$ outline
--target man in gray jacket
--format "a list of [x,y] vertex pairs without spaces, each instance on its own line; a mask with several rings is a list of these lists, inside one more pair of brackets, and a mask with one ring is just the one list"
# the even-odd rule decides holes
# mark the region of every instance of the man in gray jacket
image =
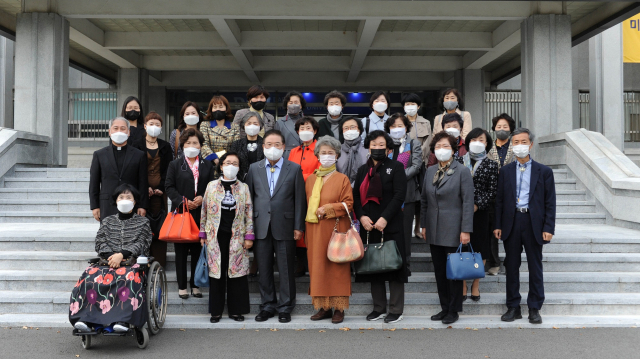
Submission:
[[[305,185],[300,166],[282,158],[285,147],[285,138],[279,130],[270,130],[265,133],[263,147],[266,159],[252,164],[249,169],[246,181],[252,197],[254,228],[255,232],[254,253],[257,259],[259,275],[258,279],[261,296],[260,313],[255,317],[255,321],[265,321],[274,316],[276,311],[279,313],[279,321],[285,323],[291,320],[291,313],[295,306],[296,291],[294,274],[295,250],[295,240],[302,238],[305,225],[305,217],[307,209]],[[275,252],[280,279],[279,300],[277,300],[275,291],[273,258]]]

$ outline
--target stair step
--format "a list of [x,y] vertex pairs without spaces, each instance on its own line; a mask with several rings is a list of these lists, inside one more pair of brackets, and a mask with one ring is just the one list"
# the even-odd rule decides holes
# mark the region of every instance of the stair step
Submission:
[[90,173],[89,168],[76,168],[72,169],[66,168],[33,168],[27,167],[25,168],[15,168],[13,177],[22,178],[75,178],[79,177],[88,178]]
[[31,199],[74,200],[88,200],[88,189],[62,188],[0,188],[0,197],[3,199]]
[[40,224],[49,223],[59,223],[63,222],[82,223],[95,223],[96,221],[93,217],[91,211],[73,212],[40,212],[22,211],[18,212],[10,211],[0,212],[0,223],[33,223],[35,218]]
[[587,194],[585,190],[579,190],[575,189],[571,190],[567,189],[556,190],[556,201],[583,201],[587,200]]
[[556,213],[556,223],[561,224],[606,224],[606,215],[603,213]]
[[83,189],[88,192],[89,178],[81,178],[77,177],[71,178],[29,178],[9,177],[4,179],[4,184],[5,188],[44,188],[48,189],[52,188],[77,189]]
[[17,199],[0,199],[0,212],[11,211],[19,212],[32,211],[35,209],[45,212],[82,212],[80,211],[90,212],[90,206],[88,198],[81,200],[73,200],[63,199],[59,200],[45,199]]

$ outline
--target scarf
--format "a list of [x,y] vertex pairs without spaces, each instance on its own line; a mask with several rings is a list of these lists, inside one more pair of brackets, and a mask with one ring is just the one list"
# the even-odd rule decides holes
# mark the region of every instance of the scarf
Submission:
[[334,172],[336,168],[335,164],[328,168],[321,167],[315,170],[314,173],[316,177],[316,180],[313,187],[311,197],[310,195],[308,206],[306,218],[306,222],[313,223],[318,223],[318,218],[315,212],[319,209],[320,197],[323,184],[323,177],[329,174]]
[[360,187],[361,203],[363,207],[367,202],[372,201],[380,205],[380,200],[382,196],[382,184],[380,175],[378,172],[379,167],[382,165],[383,161],[379,161],[375,166],[373,161],[370,157],[367,162],[369,168],[368,172],[363,181]]
[[341,172],[346,175],[347,175],[351,183],[355,181],[357,174],[358,169],[364,164],[359,154],[359,151],[362,145],[360,138],[357,138],[353,140],[345,140],[341,147],[342,151],[346,153],[344,167]]
[[185,156],[185,160],[192,172],[194,177],[194,183],[195,193],[197,194],[198,185],[199,173],[199,156],[196,156],[193,166]]
[[[474,176],[477,169],[485,158],[487,158],[486,153],[476,154],[475,155],[469,152],[463,156],[463,161],[464,166],[468,168],[470,170],[472,177]],[[472,164],[472,160],[475,161],[475,164]]]
[[446,164],[445,166],[442,166],[439,161],[438,165],[439,167],[435,174],[433,178],[433,185],[439,184],[442,179],[445,175],[446,173],[453,161],[453,156]]

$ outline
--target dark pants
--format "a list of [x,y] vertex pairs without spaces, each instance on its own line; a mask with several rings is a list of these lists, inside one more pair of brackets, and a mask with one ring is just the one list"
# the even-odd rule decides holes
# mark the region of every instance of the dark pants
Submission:
[[174,243],[175,251],[175,261],[178,286],[180,290],[187,290],[187,257],[191,254],[191,274],[189,283],[191,288],[199,288],[194,283],[195,272],[200,253],[202,247],[199,242],[195,243]]
[[[273,313],[291,313],[295,307],[296,299],[296,292],[294,272],[296,244],[294,240],[276,240],[272,235],[270,226],[267,235],[264,239],[256,239],[254,242],[254,252],[258,265],[258,280],[262,303],[259,309]],[[274,253],[275,253],[279,275],[279,299],[276,298],[276,289],[274,279]]]
[[520,291],[519,270],[521,263],[521,254],[524,246],[527,259],[529,274],[529,289],[527,303],[529,309],[541,309],[543,303],[545,298],[544,291],[542,255],[543,246],[538,243],[534,236],[529,213],[524,213],[516,212],[512,231],[504,241],[504,246],[506,254],[504,264],[506,269],[507,289],[506,287],[507,308],[516,308],[520,306],[521,298]]
[[[390,295],[389,302],[389,313],[394,314],[403,314],[405,296],[404,287],[404,283],[396,281],[389,281],[389,288]],[[371,282],[371,292],[374,305],[374,309],[372,310],[382,313],[387,313],[387,304],[386,287],[384,281],[379,281],[377,282]]]
[[488,210],[489,230],[490,232],[489,236],[490,240],[490,248],[489,255],[486,259],[487,263],[487,269],[494,267],[500,267],[501,262],[499,256],[499,240],[493,235],[493,231],[495,227],[495,207],[493,203]]
[[250,313],[250,307],[248,280],[246,275],[241,277],[233,278],[228,278],[229,256],[229,247],[232,234],[229,232],[219,231],[217,237],[220,250],[220,256],[221,260],[220,269],[220,279],[210,277],[209,300],[209,311],[212,317],[217,317],[222,315],[226,299],[229,315],[240,315]]
[[150,248],[150,255],[164,267],[166,267],[167,247],[167,242],[161,241],[154,236]]
[[416,207],[414,202],[409,203],[405,203],[403,209],[403,219],[404,231],[405,249],[406,255],[407,265],[409,268],[411,253],[411,246],[413,235],[413,223],[415,212]]
[[449,313],[456,313],[462,311],[462,303],[463,281],[459,280],[448,280],[446,274],[447,254],[456,252],[457,247],[449,247],[434,245],[430,245],[431,254],[434,270],[438,293],[442,311]]

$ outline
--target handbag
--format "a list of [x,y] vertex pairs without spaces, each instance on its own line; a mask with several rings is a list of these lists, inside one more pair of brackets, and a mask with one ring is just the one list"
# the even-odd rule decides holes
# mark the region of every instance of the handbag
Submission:
[[207,248],[205,244],[202,248],[197,264],[194,276],[194,282],[195,286],[200,287],[209,287],[209,272],[207,258]]
[[470,252],[462,252],[462,244],[460,244],[456,252],[447,255],[446,274],[448,280],[467,280],[485,278],[485,273],[483,261],[481,254],[474,252],[470,242],[469,244]]
[[336,222],[334,228],[327,250],[327,256],[330,261],[337,263],[348,263],[361,260],[364,256],[364,246],[351,218],[348,208],[344,202],[341,204],[345,207],[350,223],[350,228],[344,233],[338,232],[337,228],[340,217],[336,218]]
[[384,233],[382,233],[381,243],[369,245],[369,232],[367,232],[367,242],[364,248],[365,254],[361,260],[354,263],[356,274],[375,274],[395,271],[401,268],[403,264],[403,261],[399,250],[395,241],[393,240],[384,241]]
[[173,212],[169,212],[160,230],[159,239],[163,241],[175,243],[195,243],[200,241],[199,234],[199,229],[187,208],[187,201],[186,197],[183,197],[182,208],[182,213],[178,212],[179,205]]

